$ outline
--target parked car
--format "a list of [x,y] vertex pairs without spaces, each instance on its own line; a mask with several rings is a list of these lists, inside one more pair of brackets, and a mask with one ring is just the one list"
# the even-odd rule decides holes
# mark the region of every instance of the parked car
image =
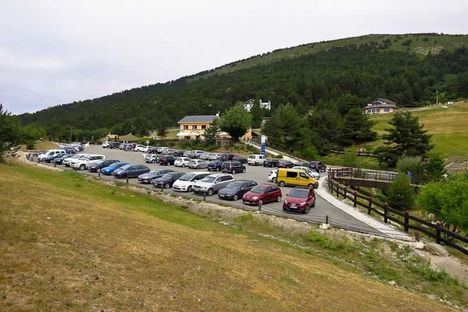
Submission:
[[176,158],[174,155],[163,155],[159,157],[159,163],[162,165],[174,165]]
[[247,160],[248,164],[248,165],[252,165],[256,166],[259,165],[263,165],[264,159],[265,161],[265,156],[260,154],[255,154],[253,155],[249,155]]
[[184,151],[182,156],[185,157],[192,158],[193,154],[193,151],[189,151],[191,150],[187,151]]
[[139,175],[150,172],[150,167],[149,169],[146,165],[128,164],[126,165],[121,167],[112,173],[113,174],[115,178],[137,178]]
[[201,154],[200,154],[198,158],[202,160],[209,160],[209,158],[210,154],[205,152]]
[[216,173],[218,174],[211,174],[198,181],[195,182],[193,186],[193,191],[196,193],[205,193],[210,196],[218,191],[234,180],[234,177],[230,174]]
[[175,149],[173,149],[169,148],[162,151],[163,156],[164,155],[172,155],[174,156],[179,152]]
[[136,144],[133,149],[133,151],[143,152],[143,149],[145,149],[145,145],[140,144]]
[[148,163],[155,163],[159,162],[159,157],[161,157],[157,154],[146,154],[144,158],[145,162]]
[[43,161],[46,159],[50,159],[49,162],[51,161],[50,157],[54,156],[56,157],[64,155],[68,153],[63,149],[52,149],[50,150],[49,150],[44,153],[38,155],[38,159],[39,161]]
[[187,157],[177,157],[174,162],[174,166],[179,167],[187,167],[190,163],[191,159]]
[[200,150],[196,150],[192,151],[193,155],[192,153],[192,158],[200,158],[200,155],[204,154],[204,151]]
[[163,187],[167,189],[171,187],[172,187],[173,183],[182,176],[185,174],[181,172],[170,172],[158,178],[153,179],[151,183],[152,183],[154,187],[158,187],[159,188]]
[[188,172],[190,173],[186,173],[178,179],[173,183],[172,188],[175,191],[187,192],[191,192],[193,187],[193,184],[197,181],[202,179],[210,174],[209,172]]
[[279,160],[277,159],[272,158],[268,158],[263,161],[263,166],[266,167],[277,167],[278,165]]
[[256,186],[255,186],[248,192],[244,194],[243,199],[243,204],[254,205],[262,205],[266,203],[273,202],[281,202],[282,194],[281,190],[278,186],[271,184],[261,184]]
[[276,183],[282,187],[287,185],[290,186],[300,186],[307,187],[312,188],[310,187],[318,188],[318,181],[303,170],[299,169],[279,168],[277,174]]
[[278,163],[277,167],[280,168],[292,168],[294,165],[291,161],[287,160],[279,160]]
[[112,164],[119,162],[118,160],[102,160],[88,167],[88,170],[91,172],[96,172],[101,169],[105,167],[109,166]]
[[117,162],[101,169],[101,173],[105,174],[106,175],[110,175],[116,170],[123,166],[124,166],[128,164],[125,162]]
[[108,148],[113,149],[119,148],[120,144],[120,142],[109,142]]
[[308,213],[311,207],[314,207],[316,199],[314,189],[310,188],[295,187],[285,198],[283,204],[283,211],[293,211],[297,212]]
[[157,154],[157,148],[155,147],[149,147],[146,153],[147,154]]
[[258,184],[255,181],[251,180],[238,180],[230,183],[224,188],[220,189],[218,192],[218,197],[222,199],[231,200],[237,200],[240,198],[242,198],[244,194],[251,190],[251,189]]
[[239,156],[234,156],[232,159],[232,161],[238,161],[242,163],[243,164],[249,163],[248,162],[247,158]]
[[56,164],[61,165],[66,158],[69,158],[75,155],[71,154],[68,154],[68,153],[66,154],[56,158],[51,161],[52,162]]
[[326,172],[326,165],[325,165],[320,161],[310,161],[308,167],[320,173],[321,172]]
[[157,170],[153,170],[147,173],[142,174],[138,176],[138,181],[143,184],[151,184],[152,180],[163,176],[164,175],[171,172],[174,172],[174,170],[168,169],[155,169]]
[[74,159],[69,162],[70,167],[80,170],[84,170],[98,162],[105,159],[105,155],[88,155],[88,156],[77,158],[79,159]]
[[137,150],[137,149],[135,150],[145,153],[146,153],[152,148],[154,147],[151,146],[145,146],[141,147]]
[[277,171],[279,170],[274,169],[276,170],[272,170],[270,171],[268,176],[267,179],[270,182],[276,182]]
[[224,172],[233,174],[238,173],[242,173],[246,171],[246,167],[244,165],[237,161],[227,161],[223,163],[223,166],[222,171]]
[[295,163],[294,161],[294,166],[297,167],[308,167],[309,163],[310,162],[302,161],[296,161]]
[[87,157],[90,154],[76,154],[71,157],[65,158],[62,162],[62,163],[65,167],[69,167],[70,166],[70,162],[73,160]]
[[229,161],[234,159],[232,158],[236,156],[233,154],[228,153],[224,153],[222,154],[221,154],[219,159],[222,161]]
[[161,153],[159,154],[164,153],[162,152],[168,149],[168,147],[167,147],[157,147],[157,153]]
[[110,142],[106,141],[104,141],[104,143],[103,141],[101,145],[102,147],[103,148],[108,148],[110,146]]
[[219,160],[214,160],[209,163],[207,169],[210,171],[221,171],[223,167],[223,161]]
[[313,170],[306,166],[295,166],[291,169],[300,169],[306,172],[310,175],[317,180],[321,179],[320,178],[320,174],[317,172]]
[[209,160],[217,160],[221,158],[221,154],[217,153],[210,153],[209,156]]
[[67,153],[64,154],[60,153],[50,153],[42,157],[41,161],[45,162],[50,163],[57,158],[64,156],[62,155],[67,155]]
[[189,164],[189,168],[196,169],[203,169],[208,167],[208,162],[204,161],[205,160],[196,159],[192,159]]

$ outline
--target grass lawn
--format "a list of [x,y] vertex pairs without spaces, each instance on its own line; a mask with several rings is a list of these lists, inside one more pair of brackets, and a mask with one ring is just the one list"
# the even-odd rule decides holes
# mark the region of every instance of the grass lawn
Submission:
[[[330,259],[320,255],[319,249],[311,249],[307,252],[289,244],[276,241],[239,228],[229,227],[191,213],[182,208],[119,188],[109,186],[87,179],[76,173],[47,171],[22,164],[0,165],[0,305],[4,311],[27,310],[200,310],[284,311],[288,310],[405,311],[446,311],[447,307],[437,301],[411,291],[391,286],[366,276],[355,270],[336,264],[342,258],[338,255]],[[456,298],[466,303],[466,291],[433,272],[427,279],[445,283],[446,287],[434,286],[437,291],[448,292],[448,298]],[[347,244],[340,247],[319,235],[311,233],[306,239],[312,244],[328,246],[337,252],[350,249]],[[377,265],[376,259],[365,256],[370,267]],[[402,277],[411,281],[415,276],[409,271]],[[415,285],[425,285],[425,281],[415,279]],[[358,252],[367,256],[365,251]]]

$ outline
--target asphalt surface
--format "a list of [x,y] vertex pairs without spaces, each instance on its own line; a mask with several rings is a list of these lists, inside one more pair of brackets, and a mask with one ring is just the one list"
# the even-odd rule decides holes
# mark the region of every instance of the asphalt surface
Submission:
[[[336,227],[363,233],[382,235],[383,234],[372,227],[337,208],[317,195],[315,207],[311,208],[308,214],[285,213],[282,209],[282,202],[278,202],[266,204],[261,208],[262,213],[270,214],[315,223],[325,223],[327,217],[330,225]],[[84,153],[104,154],[107,159],[115,159],[136,164],[144,164],[153,170],[161,167],[170,168],[176,171],[182,172],[198,171],[192,169],[169,166],[161,166],[158,164],[146,164],[144,160],[144,156],[142,152],[124,151],[117,149],[105,149],[98,145],[91,145],[85,148]],[[246,163],[246,172],[233,175],[235,179],[244,179],[253,180],[259,183],[268,183],[267,177],[272,168],[266,168],[262,166],[248,166]],[[233,201],[221,200],[216,194],[210,197],[206,197],[207,201],[253,211],[258,210],[258,207],[254,207],[243,204],[241,200]],[[192,193],[187,193],[175,192],[171,190],[164,190],[164,192],[173,193],[192,198],[203,199],[203,196]],[[136,179],[130,179],[129,184],[143,187],[151,189],[156,189],[151,185],[140,184]],[[292,188],[288,187],[282,187],[283,198],[290,192]],[[111,176],[101,175],[102,179],[116,180]],[[91,175],[98,175],[95,173],[91,173],[86,170],[80,172]],[[200,169],[199,171],[207,171],[207,169]]]

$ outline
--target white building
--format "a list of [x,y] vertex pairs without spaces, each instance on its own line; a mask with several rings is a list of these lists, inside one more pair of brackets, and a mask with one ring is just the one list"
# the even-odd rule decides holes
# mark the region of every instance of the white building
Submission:
[[[255,100],[254,99],[250,99],[246,101],[245,101],[243,105],[244,105],[244,109],[249,112],[250,112],[254,104],[255,104]],[[271,101],[263,102],[260,98],[260,106],[262,109],[271,110]]]
[[367,106],[363,108],[363,109],[366,114],[380,114],[391,113],[397,111],[399,108],[397,104],[389,100],[380,98],[377,98],[377,99],[367,104]]

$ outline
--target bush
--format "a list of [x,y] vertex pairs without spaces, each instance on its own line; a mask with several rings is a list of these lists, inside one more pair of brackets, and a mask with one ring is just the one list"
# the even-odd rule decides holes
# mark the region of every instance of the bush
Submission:
[[409,172],[411,176],[410,183],[422,183],[426,180],[423,163],[422,162],[422,158],[419,156],[415,156],[411,157],[403,157],[398,160],[396,167],[399,172],[407,176]]
[[427,178],[431,181],[438,181],[442,179],[446,173],[444,161],[440,154],[431,154],[427,162],[426,169]]
[[316,148],[314,146],[310,146],[305,148],[304,148],[299,152],[299,156],[302,158],[307,159],[311,159],[311,160],[320,158]]
[[343,162],[343,166],[349,167],[353,167],[353,168],[357,167],[357,157],[356,153],[352,151],[349,151],[342,155],[344,156],[342,158]]
[[459,229],[466,231],[468,227],[468,174],[462,174],[460,175],[450,176],[447,181],[439,182],[431,182],[421,188],[417,199],[417,203],[419,207],[427,212],[435,215],[440,220],[444,221],[445,224],[454,226],[454,230]]
[[407,176],[403,174],[399,174],[393,182],[388,187],[385,192],[385,196],[386,200],[390,207],[400,210],[411,209],[414,203],[414,192],[409,180]]

